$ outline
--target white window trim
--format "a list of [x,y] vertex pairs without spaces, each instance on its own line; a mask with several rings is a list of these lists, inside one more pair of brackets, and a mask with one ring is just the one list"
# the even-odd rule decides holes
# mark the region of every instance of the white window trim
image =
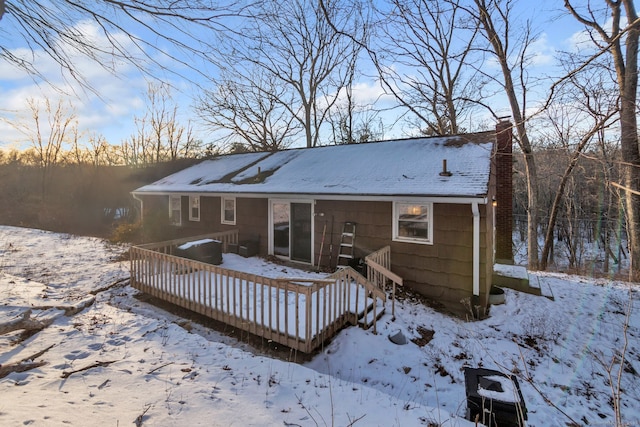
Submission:
[[[392,240],[394,241],[429,245],[433,245],[433,202],[409,201],[393,201],[393,215],[392,234],[393,232]],[[428,239],[399,236],[399,205],[419,205],[428,207]]]
[[[201,210],[200,201],[200,196],[189,196],[189,220],[192,221],[200,221],[200,208]],[[194,200],[196,200],[197,206],[197,216],[193,216],[193,204]]]
[[[222,224],[231,225],[236,225],[237,211],[236,197],[230,197],[222,196],[221,199],[221,222]],[[232,200],[233,202],[233,220],[231,221],[225,220],[225,205],[227,200]]]
[[[181,195],[170,195],[169,198],[169,215],[170,221],[172,225],[178,226],[182,225],[182,208]],[[174,218],[173,213],[173,200],[174,200],[177,199],[178,201],[179,210],[176,210],[179,212],[178,219]]]

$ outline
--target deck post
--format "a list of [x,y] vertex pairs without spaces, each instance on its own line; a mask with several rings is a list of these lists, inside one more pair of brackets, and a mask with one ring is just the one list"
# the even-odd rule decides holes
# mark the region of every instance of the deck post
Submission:
[[310,353],[312,344],[314,338],[314,334],[312,322],[312,300],[313,290],[315,286],[306,288],[305,305],[305,351]]

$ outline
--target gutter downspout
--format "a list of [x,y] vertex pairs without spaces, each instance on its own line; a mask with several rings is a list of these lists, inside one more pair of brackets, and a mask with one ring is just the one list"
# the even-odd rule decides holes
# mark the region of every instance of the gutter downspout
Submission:
[[478,202],[473,202],[471,206],[473,215],[473,296],[480,296],[480,214],[478,204]]
[[136,195],[136,194],[132,192],[132,197],[139,202],[140,202],[140,222],[143,223],[143,219],[144,217],[143,212],[144,204],[143,200]]
[[[136,278],[138,277],[138,272],[136,268],[138,265],[138,263],[134,262],[134,258],[132,249],[134,245],[131,245],[129,250],[130,274],[130,283],[135,287],[137,282]],[[142,199],[138,197],[133,191],[131,194],[134,200],[138,201],[140,204],[140,222],[142,225],[143,219],[143,209],[144,203]]]

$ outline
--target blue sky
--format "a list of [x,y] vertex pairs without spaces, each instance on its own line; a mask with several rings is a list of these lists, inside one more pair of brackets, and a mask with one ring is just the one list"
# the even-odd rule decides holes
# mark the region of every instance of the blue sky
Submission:
[[[93,62],[80,56],[74,57],[74,64],[87,78],[96,93],[84,89],[70,77],[61,72],[60,67],[50,58],[41,51],[30,51],[20,39],[11,39],[11,31],[2,31],[3,46],[11,47],[16,55],[33,55],[37,67],[50,83],[43,82],[10,64],[0,61],[0,119],[0,147],[16,146],[24,138],[6,120],[29,122],[29,112],[26,108],[27,98],[41,99],[48,98],[52,101],[63,99],[76,113],[79,128],[86,135],[94,134],[103,135],[112,144],[119,144],[135,132],[134,116],[144,116],[148,81],[132,64],[117,64],[117,74],[112,74]],[[581,27],[571,18],[552,19],[559,12],[547,12],[543,8],[562,7],[557,1],[543,0],[535,3],[539,9],[534,10],[529,1],[524,1],[520,17],[535,19],[534,26],[541,34],[535,46],[536,54],[535,64],[538,72],[543,73],[553,69],[555,51],[570,49]],[[197,126],[197,118],[192,109],[192,97],[197,91],[191,82],[174,75],[165,76],[175,88],[173,95],[181,108],[183,125],[190,119],[194,121],[199,139],[209,142],[216,138]],[[355,94],[362,101],[379,99],[382,90],[373,78],[366,78],[357,83]],[[97,45],[105,42],[93,22],[85,21],[77,24],[83,33],[92,35]],[[403,136],[404,130],[398,126],[385,132],[386,137]],[[0,26],[9,24],[6,17],[0,22]],[[393,121],[393,113],[389,113],[388,122]],[[388,102],[388,98],[382,98],[382,102]],[[509,109],[503,108],[506,116]],[[194,80],[200,79],[190,74]]]

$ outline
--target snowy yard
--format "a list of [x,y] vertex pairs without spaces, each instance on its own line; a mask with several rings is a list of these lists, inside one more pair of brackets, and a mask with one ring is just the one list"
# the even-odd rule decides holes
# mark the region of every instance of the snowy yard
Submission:
[[[0,330],[0,374],[0,425],[150,426],[217,425],[366,426],[474,426],[465,420],[464,365],[517,373],[528,410],[529,426],[614,425],[613,395],[620,366],[618,356],[626,347],[620,380],[622,420],[629,425],[640,425],[640,320],[637,291],[624,283],[555,274],[538,274],[538,279],[551,285],[556,301],[506,290],[506,304],[492,307],[491,317],[481,322],[467,322],[438,313],[410,296],[397,301],[395,322],[388,311],[378,324],[379,335],[354,327],[344,330],[312,360],[301,365],[267,357],[248,345],[135,299],[137,291],[127,285],[128,264],[115,261],[124,248],[109,245],[100,240],[11,227],[0,227]],[[26,319],[43,330],[30,333],[10,327]],[[400,330],[412,340],[400,347],[387,339]],[[266,275],[266,269],[284,268],[256,260],[254,273]],[[633,305],[626,335],[624,325],[631,301]]]

